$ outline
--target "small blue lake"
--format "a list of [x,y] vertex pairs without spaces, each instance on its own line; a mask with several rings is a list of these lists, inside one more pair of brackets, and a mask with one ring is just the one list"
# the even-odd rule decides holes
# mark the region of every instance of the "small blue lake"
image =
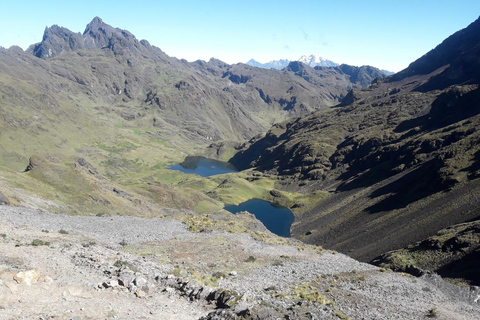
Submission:
[[238,171],[233,165],[227,162],[220,161],[199,156],[189,156],[181,163],[169,166],[168,168],[173,170],[177,170],[185,173],[192,174],[196,174],[205,177],[221,174],[229,173]]
[[290,228],[294,220],[294,215],[290,210],[284,207],[276,205],[266,201],[257,199],[252,199],[237,205],[228,205],[224,207],[224,209],[235,214],[236,213],[242,211],[247,211],[255,215],[255,217],[263,223],[267,229],[276,234],[283,237],[290,237]]

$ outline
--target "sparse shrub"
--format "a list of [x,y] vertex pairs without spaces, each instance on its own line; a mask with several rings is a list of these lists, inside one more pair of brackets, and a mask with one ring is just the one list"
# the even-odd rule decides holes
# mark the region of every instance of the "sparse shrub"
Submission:
[[6,239],[7,235],[5,233],[1,233],[0,236],[1,238]]
[[338,311],[336,311],[335,314],[335,316],[343,320],[351,320],[349,319],[351,318],[346,315]]
[[50,242],[45,241],[38,239],[33,239],[31,243],[32,246],[49,246],[50,244]]
[[214,276],[206,275],[194,272],[193,271],[193,275],[196,282],[204,286],[206,286],[215,287],[219,279]]
[[301,284],[296,286],[295,286],[292,291],[294,297],[301,300],[305,300],[307,301],[320,303],[320,304],[328,306],[333,306],[335,303],[329,299],[324,295],[320,293],[319,289],[307,284]]
[[115,310],[111,310],[107,313],[106,317],[107,319],[110,318],[116,318],[116,314]]
[[249,256],[248,258],[243,261],[246,262],[255,262],[256,260],[257,259],[253,256]]
[[124,238],[119,244],[123,247],[127,246],[128,244]]
[[40,230],[45,233],[49,233],[49,230],[44,229]]
[[431,308],[433,309],[430,309],[428,313],[428,317],[433,318],[439,317],[438,316],[438,312],[436,308]]
[[63,229],[61,229],[58,231],[60,234],[65,234],[63,235],[69,234],[69,232]]
[[226,278],[226,274],[224,272],[218,271],[216,273],[215,271],[212,275],[212,277],[215,277],[217,279]]
[[90,246],[95,246],[96,244],[96,242],[92,241],[91,241],[87,243],[83,243],[82,246],[85,248],[92,247]]
[[180,277],[181,275],[181,271],[182,271],[180,267],[179,266],[175,266],[172,272],[173,275],[177,277]]

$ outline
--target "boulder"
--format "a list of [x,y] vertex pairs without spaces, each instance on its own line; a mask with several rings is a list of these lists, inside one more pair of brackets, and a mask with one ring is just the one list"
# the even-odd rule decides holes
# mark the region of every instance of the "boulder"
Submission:
[[136,277],[133,282],[133,283],[136,287],[140,289],[145,290],[147,289],[147,280],[145,278],[141,277]]
[[129,287],[132,282],[134,281],[135,277],[135,273],[129,269],[127,268],[125,268],[121,270],[118,275],[118,279],[119,285],[126,287]]
[[31,285],[36,283],[38,280],[40,276],[40,272],[38,270],[34,269],[33,270],[23,271],[16,273],[13,278],[18,284],[24,283],[28,286],[32,286]]

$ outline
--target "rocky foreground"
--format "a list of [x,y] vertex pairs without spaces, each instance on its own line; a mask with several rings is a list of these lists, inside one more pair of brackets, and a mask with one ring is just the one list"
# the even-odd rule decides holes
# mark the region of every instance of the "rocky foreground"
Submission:
[[359,262],[341,254],[306,245],[294,240],[271,237],[266,242],[248,235],[206,230],[199,233],[189,232],[186,224],[177,220],[115,216],[107,217],[82,217],[54,214],[42,210],[0,205],[0,319],[263,319],[424,319],[430,317],[441,319],[480,319],[479,288],[457,287],[446,283],[436,275],[424,274],[420,277],[397,273]]

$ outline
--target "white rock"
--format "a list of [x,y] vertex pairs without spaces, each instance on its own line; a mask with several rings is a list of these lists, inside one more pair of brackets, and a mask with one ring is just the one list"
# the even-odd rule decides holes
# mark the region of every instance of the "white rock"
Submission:
[[119,281],[117,280],[110,280],[109,285],[109,286],[114,288],[115,287],[119,286]]
[[38,281],[39,277],[40,277],[40,273],[39,271],[34,269],[35,270],[30,270],[16,273],[13,278],[18,283],[24,283],[28,286],[30,286]]
[[136,277],[134,281],[133,282],[138,288],[142,288],[146,287],[147,283],[147,280],[145,278],[141,277]]

